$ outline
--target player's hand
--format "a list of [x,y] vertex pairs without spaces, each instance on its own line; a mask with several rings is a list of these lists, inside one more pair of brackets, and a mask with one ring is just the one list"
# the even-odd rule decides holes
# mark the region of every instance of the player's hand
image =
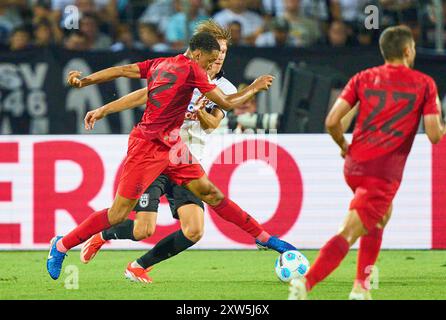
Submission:
[[84,120],[85,129],[87,130],[91,130],[94,128],[95,122],[105,117],[107,115],[106,114],[103,108],[99,108],[88,112],[85,117]]
[[68,85],[69,85],[76,88],[82,88],[82,82],[80,78],[81,76],[81,72],[79,71],[70,71],[68,75],[67,80]]
[[259,91],[268,90],[269,88],[272,84],[275,77],[274,77],[270,75],[263,75],[259,77],[251,84]]
[[203,95],[204,96],[202,96],[198,99],[198,103],[195,104],[194,108],[197,112],[198,111],[205,108],[209,100]]
[[208,113],[206,110],[206,107],[208,100],[204,97],[195,105],[196,109],[197,117],[198,115],[199,119],[202,118],[203,118],[203,114]]
[[197,114],[201,114],[200,115],[204,113],[205,112],[206,112],[204,107],[200,107],[200,108],[196,110]]

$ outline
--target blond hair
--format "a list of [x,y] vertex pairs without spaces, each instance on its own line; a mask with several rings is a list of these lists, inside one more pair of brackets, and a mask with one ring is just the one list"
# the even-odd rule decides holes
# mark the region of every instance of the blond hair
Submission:
[[195,30],[194,34],[205,32],[210,34],[218,40],[224,40],[228,42],[228,44],[231,40],[231,35],[230,30],[221,26],[213,20],[212,19],[208,19],[198,24]]

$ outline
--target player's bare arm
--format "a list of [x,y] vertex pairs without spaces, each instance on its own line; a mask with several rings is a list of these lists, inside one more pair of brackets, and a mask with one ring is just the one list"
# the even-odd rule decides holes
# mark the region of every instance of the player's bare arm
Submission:
[[349,144],[348,143],[344,136],[345,131],[342,123],[342,119],[352,110],[352,106],[348,102],[341,98],[338,98],[329,113],[326,119],[325,124],[328,132],[341,149],[341,156],[345,158],[346,152],[347,154]]
[[200,124],[201,128],[209,133],[218,128],[221,122],[224,117],[224,115],[223,111],[218,108],[214,108],[211,112],[212,113],[207,112],[205,108],[200,108],[197,112],[197,116],[200,122]]
[[344,134],[349,129],[353,120],[356,116],[358,112],[358,107],[359,103],[357,103],[347,114],[347,115],[342,118],[341,121],[343,128]]
[[91,85],[111,81],[115,79],[120,77],[133,78],[140,78],[140,72],[139,68],[137,64],[128,64],[130,65],[116,66],[101,70],[90,75],[85,77],[81,78],[81,71],[70,71],[67,78],[67,83],[71,86],[77,88],[82,88]]
[[142,88],[126,95],[101,107],[91,111],[87,113],[84,120],[85,128],[87,130],[93,130],[95,122],[103,118],[112,113],[118,112],[137,107],[144,104],[147,100],[147,88]]
[[229,95],[224,94],[222,90],[217,87],[205,94],[206,97],[215,103],[223,109],[227,111],[231,110],[241,105],[250,99],[254,96],[261,91],[268,90],[272,83],[275,78],[270,75],[263,75],[258,78],[250,85],[237,93]]
[[446,127],[442,115],[441,102],[438,96],[437,98],[437,103],[439,114],[425,115],[424,120],[425,132],[432,144],[436,144],[440,142],[446,133]]

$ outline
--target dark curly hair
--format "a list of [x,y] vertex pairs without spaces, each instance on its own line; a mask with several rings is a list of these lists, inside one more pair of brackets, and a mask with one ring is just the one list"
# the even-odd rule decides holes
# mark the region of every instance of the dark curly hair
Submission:
[[196,34],[194,34],[189,43],[189,48],[193,51],[198,49],[206,52],[210,53],[215,50],[220,51],[220,46],[218,42],[214,36],[209,33],[205,32],[201,32]]

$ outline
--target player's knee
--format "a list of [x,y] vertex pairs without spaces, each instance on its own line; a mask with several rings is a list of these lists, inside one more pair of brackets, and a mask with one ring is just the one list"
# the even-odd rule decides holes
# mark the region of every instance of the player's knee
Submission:
[[133,234],[134,240],[139,241],[143,240],[144,238],[145,240],[145,232],[137,229],[134,229]]
[[155,233],[155,229],[156,229],[155,225],[149,225],[148,227],[147,225],[146,232],[146,238],[150,237]]
[[146,231],[143,229],[135,229],[133,232],[133,236],[136,241],[140,241],[146,239],[147,237]]
[[392,207],[390,207],[387,214],[386,215],[378,224],[377,226],[382,229],[384,229],[388,223],[391,217],[392,213]]
[[146,238],[146,229],[143,227],[135,227],[133,231],[133,236],[136,241],[138,241],[142,240]]
[[192,227],[190,227],[184,228],[183,233],[186,238],[193,242],[198,242],[202,237],[204,232],[203,228],[196,226]]
[[133,233],[134,238],[136,241],[140,241],[145,239],[153,235],[155,231],[155,227],[150,225],[151,226],[146,226],[142,225],[144,226],[135,226]]
[[213,193],[213,197],[212,199],[215,204],[219,203],[224,199],[224,195],[221,191],[216,188],[216,190],[214,194]]
[[224,198],[224,195],[218,188],[211,184],[208,189],[206,194],[202,200],[208,204],[212,206],[218,205]]
[[201,181],[199,185],[198,186],[194,188],[194,193],[203,201],[212,206],[214,206],[218,204],[224,197],[224,196],[218,188],[210,181],[206,179],[202,181]]

